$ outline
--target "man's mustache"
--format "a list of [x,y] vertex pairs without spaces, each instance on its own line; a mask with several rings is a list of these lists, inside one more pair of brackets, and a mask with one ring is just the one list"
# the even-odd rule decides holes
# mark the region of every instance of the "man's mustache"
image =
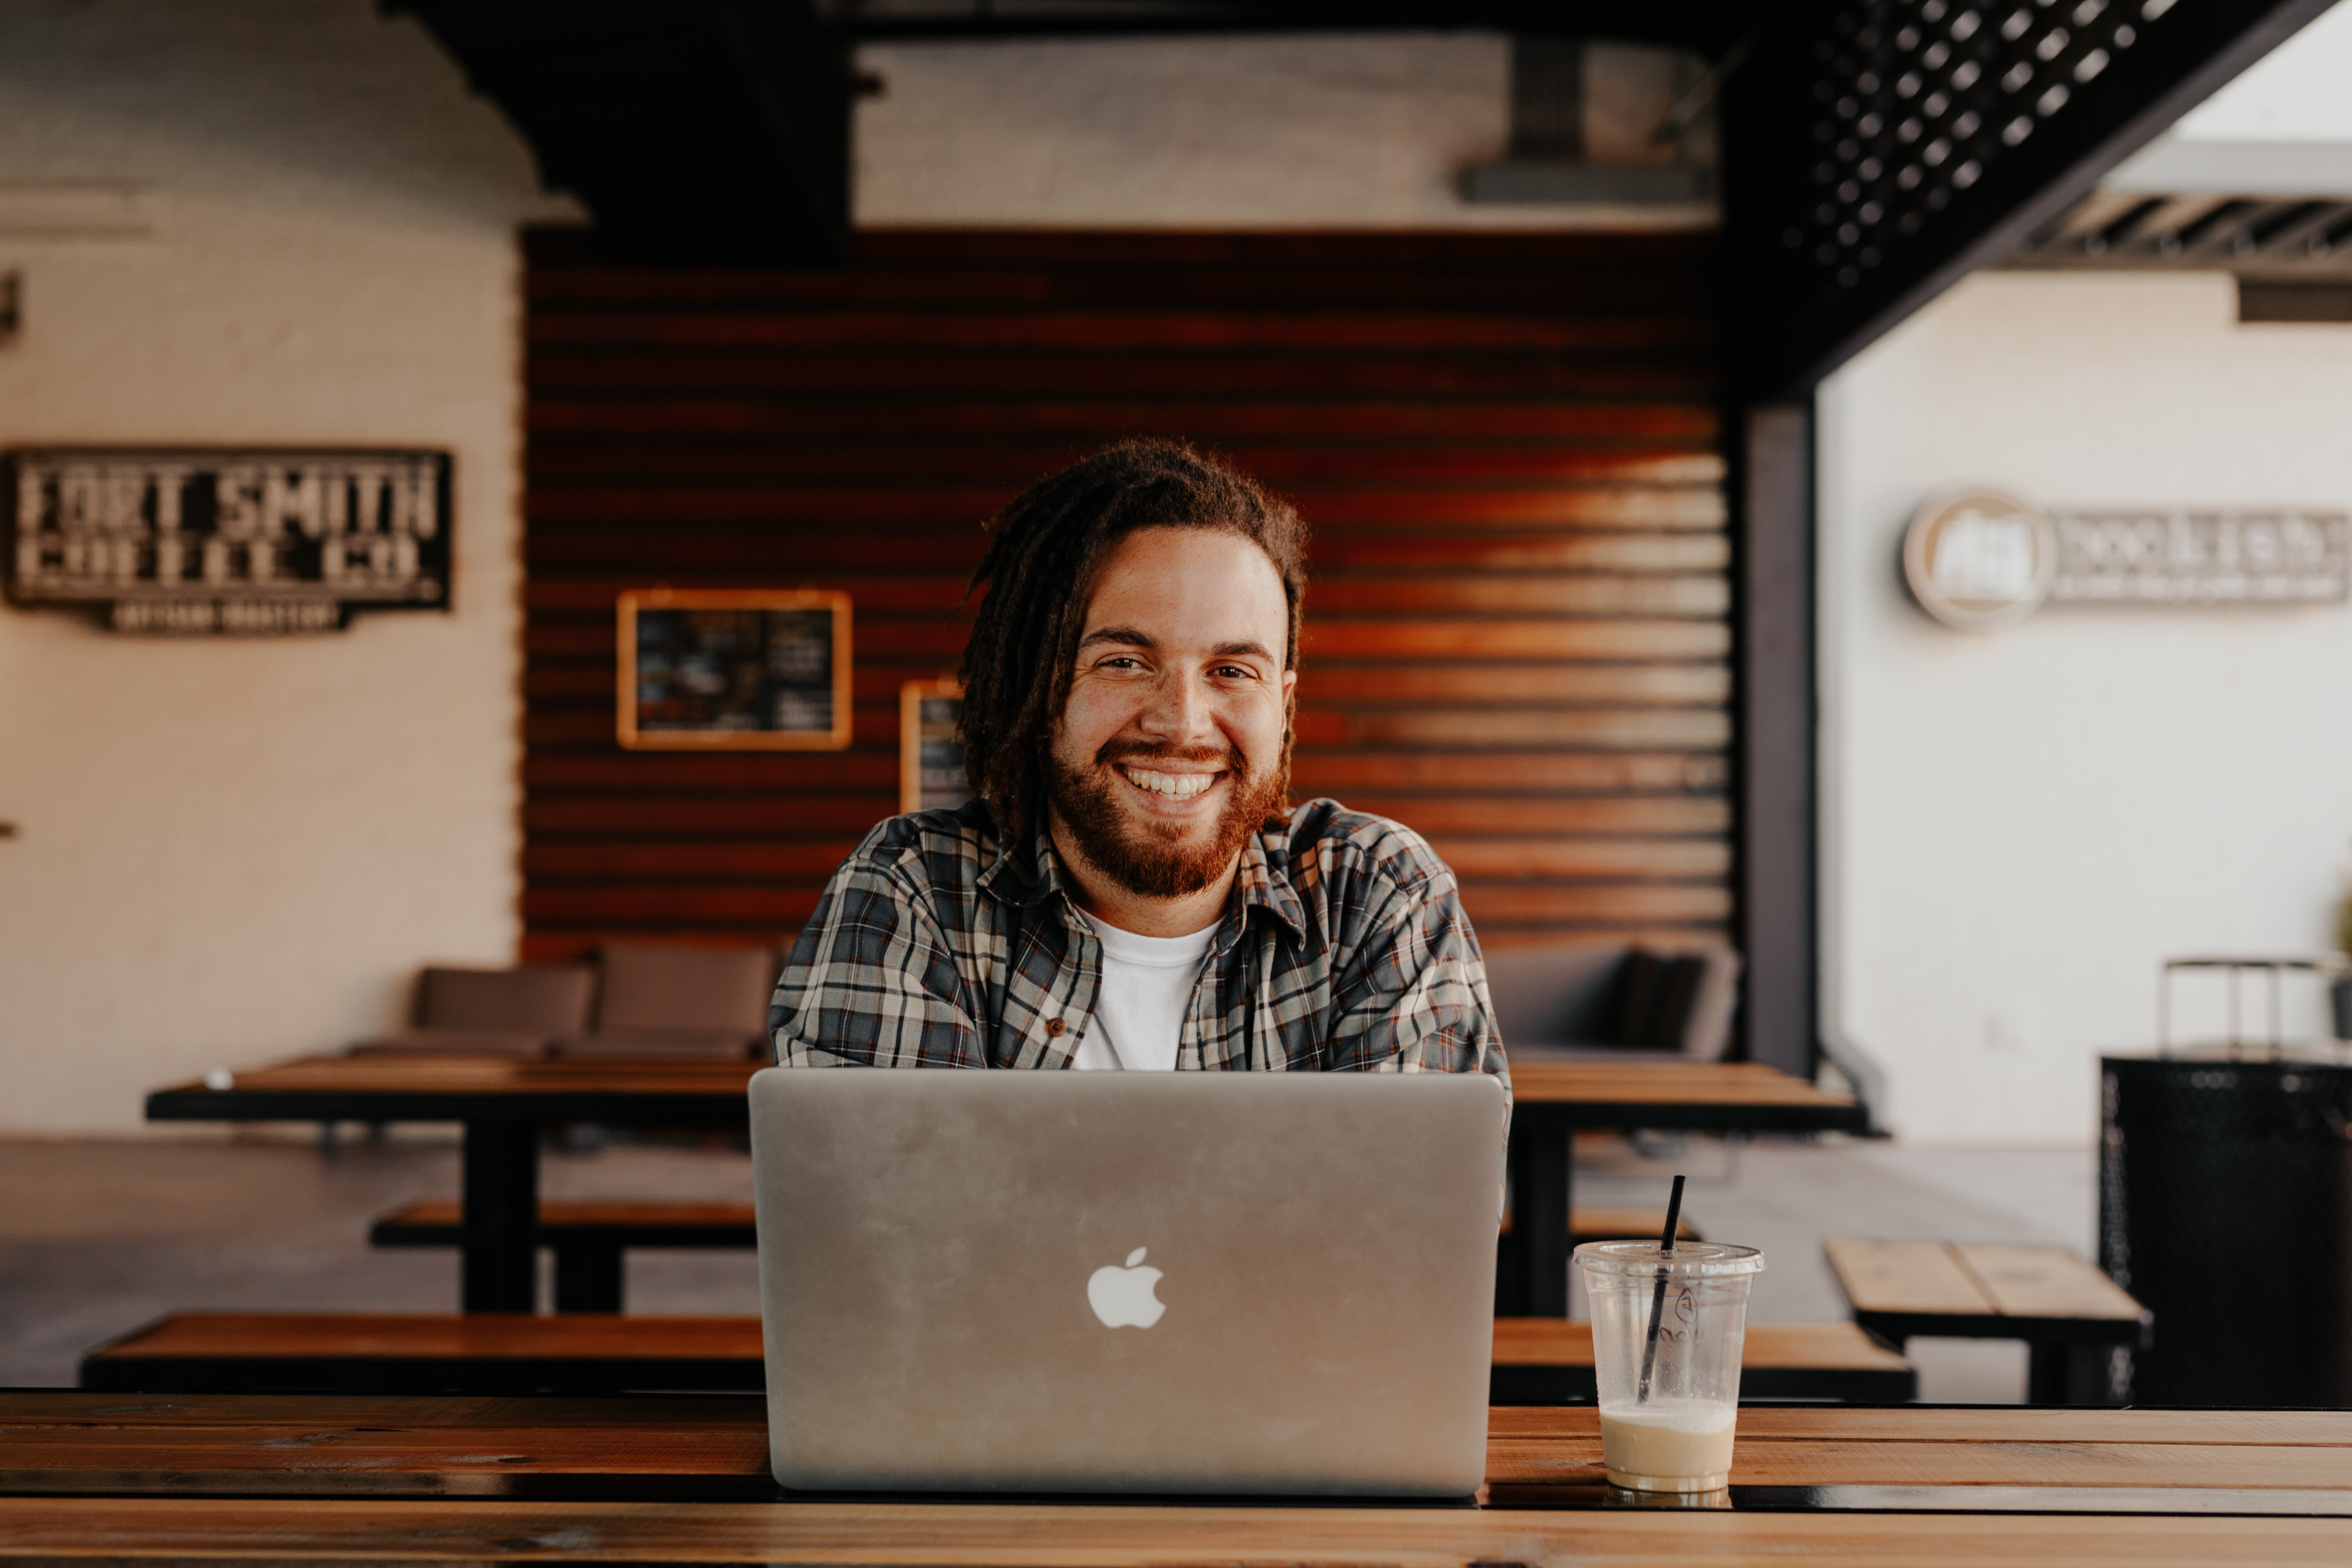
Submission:
[[1097,766],[1109,766],[1119,761],[1204,764],[1217,764],[1238,776],[1245,776],[1248,770],[1245,759],[1233,747],[1206,745],[1181,746],[1157,745],[1141,741],[1115,739],[1107,743],[1097,752]]

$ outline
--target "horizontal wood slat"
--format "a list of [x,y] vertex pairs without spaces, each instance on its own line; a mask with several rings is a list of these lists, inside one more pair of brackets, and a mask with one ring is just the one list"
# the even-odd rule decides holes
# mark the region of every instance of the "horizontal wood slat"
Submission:
[[529,340],[534,348],[761,354],[849,349],[934,354],[951,350],[1027,356],[1043,351],[1100,355],[1175,350],[1275,350],[1288,353],[1405,351],[1443,355],[1449,361],[1465,354],[1658,350],[1714,344],[1717,333],[1710,316],[1622,313],[1533,316],[1467,313],[1290,311],[1271,315],[1175,309],[1163,311],[1020,309],[993,312],[919,310],[739,311],[684,310],[673,308],[536,316]]
[[[744,841],[860,831],[873,823],[871,803],[862,796],[778,798],[774,795],[716,796],[652,793],[535,800],[525,806],[524,821],[535,850],[595,849],[611,840],[658,840],[674,844],[713,838]],[[1457,844],[1476,834],[1607,834],[1613,841],[1727,833],[1730,826],[1728,803],[1719,799],[1673,797],[1615,799],[1545,798],[1515,800],[1353,794],[1349,802],[1356,808],[1412,823],[1428,835],[1448,834]]]
[[[590,488],[533,487],[526,511],[535,529],[619,524],[628,527],[868,525],[954,532],[971,528],[1023,486],[1016,481],[993,490],[815,489],[671,485],[654,489],[605,484]],[[1725,522],[1721,493],[1713,487],[1594,486],[1461,490],[1441,495],[1423,489],[1310,491],[1295,486],[1287,495],[1317,528],[1423,524],[1527,528],[1717,528]]]
[[[915,449],[839,441],[815,444],[776,437],[744,441],[684,431],[661,438],[615,440],[551,452],[537,466],[550,483],[663,478],[694,485],[751,478],[802,484],[862,480],[877,473],[937,485],[1021,483],[1068,461],[1072,444],[934,439]],[[1360,449],[1250,444],[1229,446],[1224,455],[1277,489],[1366,485],[1508,486],[1523,485],[1705,485],[1721,481],[1720,460],[1710,455],[1633,446],[1547,443],[1466,451],[1450,447],[1389,446]]]
[[[893,402],[888,428],[909,444],[948,441],[1018,443],[1046,439],[1090,447],[1146,428],[1183,430],[1197,441],[1223,444],[1276,440],[1355,444],[1389,442],[1507,444],[1552,441],[1604,446],[1657,443],[1688,444],[1695,462],[1711,462],[1719,426],[1716,410],[1703,402],[1624,398],[1598,402],[1454,399],[1444,403],[1360,398],[1339,402],[1259,402],[1248,396],[1204,401],[1088,398],[998,403],[934,399],[916,386]],[[533,436],[659,438],[686,442],[756,437],[778,450],[821,449],[844,440],[864,443],[877,439],[877,413],[864,401],[634,397],[624,392],[589,402],[534,401],[526,416]]]
[[[935,235],[863,235],[851,266],[820,271],[628,268],[581,258],[560,239],[534,237],[529,279],[523,955],[569,958],[603,938],[789,938],[840,856],[896,804],[898,683],[952,673],[969,632],[966,583],[985,542],[981,523],[1032,479],[1116,438],[1171,434],[1217,448],[1297,504],[1315,535],[1293,772],[1297,790],[1393,816],[1424,833],[1457,870],[1471,918],[1497,947],[1557,937],[1717,938],[1730,912],[1728,547],[1717,410],[1713,256],[1704,236]],[[835,588],[854,601],[853,744],[841,754],[624,754],[613,741],[614,598],[649,586]]]
[[707,353],[562,356],[550,350],[535,356],[534,382],[551,392],[570,395],[655,391],[690,395],[718,393],[814,397],[850,394],[882,403],[892,392],[918,385],[929,395],[1072,397],[1090,394],[1209,396],[1231,392],[1322,399],[1333,395],[1705,399],[1715,390],[1713,352],[1693,348],[1677,356],[1639,360],[1599,354],[1528,356],[1485,354],[1460,359],[1398,353],[1361,356],[1279,354],[1181,355],[1147,362],[1086,355],[723,356]]

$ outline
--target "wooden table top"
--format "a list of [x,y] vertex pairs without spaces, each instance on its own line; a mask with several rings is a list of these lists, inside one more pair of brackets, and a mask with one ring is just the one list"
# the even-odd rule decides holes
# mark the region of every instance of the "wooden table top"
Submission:
[[1468,1509],[843,1503],[343,1501],[160,1498],[0,1498],[0,1552],[14,1556],[170,1562],[438,1563],[546,1561],[688,1563],[934,1564],[948,1568],[1176,1568],[1210,1562],[1239,1568],[1356,1568],[1375,1563],[1443,1568],[1571,1563],[1590,1568],[1788,1568],[1794,1563],[1904,1564],[1911,1568],[2081,1568],[2087,1563],[2180,1568],[2241,1563],[2341,1565],[2352,1552],[2352,1522],[2336,1519],[1650,1511],[1528,1512]]
[[194,1080],[158,1089],[148,1095],[145,1112],[150,1120],[464,1120],[480,1117],[544,1123],[573,1120],[741,1127],[748,1116],[747,1084],[761,1062],[628,1059],[561,1059],[535,1061],[456,1056],[317,1055],[233,1071],[225,1089]]
[[[446,1115],[464,1106],[561,1101],[706,1103],[740,1108],[749,1079],[762,1063],[637,1059],[522,1061],[456,1056],[317,1055],[234,1071],[226,1089],[194,1080],[155,1091],[149,1098],[149,1115],[164,1119],[309,1119],[331,1103],[365,1101],[420,1105]],[[1519,1107],[1570,1106],[1655,1115],[1671,1124],[1694,1113],[1837,1124],[1858,1115],[1853,1097],[1828,1093],[1804,1080],[1760,1063],[1652,1062],[1527,1063],[1512,1071],[1514,1099]]]
[[1864,1312],[1986,1318],[2105,1320],[2136,1324],[2146,1314],[2137,1301],[2089,1264],[2058,1248],[1833,1239],[1823,1244],[1834,1274],[1853,1309]]
[[[750,1396],[593,1398],[327,1396],[142,1396],[62,1390],[0,1392],[0,1551],[19,1543],[18,1524],[41,1516],[26,1497],[281,1497],[348,1501],[447,1499],[613,1504],[772,1500],[764,1401]],[[2054,1511],[2097,1511],[2105,1499],[2179,1490],[2184,1500],[2233,1490],[2250,1511],[2309,1512],[2331,1497],[2339,1548],[2352,1548],[2352,1413],[1749,1406],[1742,1410],[1732,1480],[1735,1489],[1973,1488],[1996,1508],[2002,1489],[2038,1489]],[[1489,1513],[1593,1510],[1602,1502],[1598,1414],[1592,1407],[1497,1407],[1489,1413]],[[832,1521],[959,1518],[961,1531],[992,1518],[1221,1514],[1231,1528],[1268,1510],[1079,1507],[1030,1513],[903,1500],[842,1502]],[[801,1539],[782,1519],[818,1503],[770,1511],[779,1543]],[[1477,1514],[1440,1509],[1411,1511],[1463,1522]],[[1298,1514],[1328,1519],[1347,1508]]]
[[648,1093],[740,1093],[762,1062],[621,1058],[523,1060],[460,1055],[320,1054],[233,1071],[229,1088],[215,1091],[198,1080],[157,1092],[194,1095],[331,1091],[386,1093],[517,1094],[552,1091],[630,1095]]
[[1809,1082],[1769,1065],[1753,1062],[1699,1062],[1667,1059],[1655,1062],[1531,1062],[1513,1065],[1511,1074],[1514,1102],[1521,1105],[1559,1103],[1831,1109],[1853,1107],[1853,1096],[1829,1093]]

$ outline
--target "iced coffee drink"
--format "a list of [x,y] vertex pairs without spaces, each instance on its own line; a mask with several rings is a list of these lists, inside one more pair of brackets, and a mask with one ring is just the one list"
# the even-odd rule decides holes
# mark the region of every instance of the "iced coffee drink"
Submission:
[[1591,1303],[1604,1464],[1611,1484],[1641,1491],[1706,1492],[1727,1486],[1733,1451],[1745,1312],[1751,1278],[1764,1264],[1755,1249],[1685,1242],[1666,1250],[1657,1243],[1589,1243],[1575,1249]]

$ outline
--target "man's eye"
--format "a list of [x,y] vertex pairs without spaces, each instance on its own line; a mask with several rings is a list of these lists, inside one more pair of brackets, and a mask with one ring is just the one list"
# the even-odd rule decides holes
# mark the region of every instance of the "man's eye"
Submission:
[[1255,671],[1246,666],[1225,665],[1215,668],[1212,673],[1221,677],[1227,678],[1255,679]]

